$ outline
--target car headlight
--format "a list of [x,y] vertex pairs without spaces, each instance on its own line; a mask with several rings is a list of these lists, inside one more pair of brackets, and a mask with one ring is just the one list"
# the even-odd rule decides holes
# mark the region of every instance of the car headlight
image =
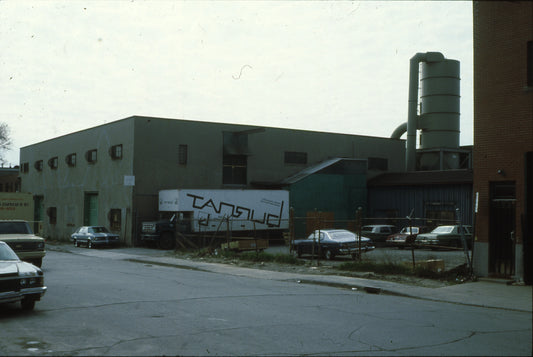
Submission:
[[37,248],[40,249],[44,249],[44,245],[45,246],[44,242],[40,242],[39,244],[38,242]]

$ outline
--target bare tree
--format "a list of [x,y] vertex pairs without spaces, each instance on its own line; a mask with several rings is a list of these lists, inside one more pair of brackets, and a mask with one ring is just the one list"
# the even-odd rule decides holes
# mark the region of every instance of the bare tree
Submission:
[[6,158],[5,160],[4,154],[6,151],[11,150],[12,145],[12,141],[10,135],[10,129],[7,123],[0,123],[0,164],[4,165],[6,162]]

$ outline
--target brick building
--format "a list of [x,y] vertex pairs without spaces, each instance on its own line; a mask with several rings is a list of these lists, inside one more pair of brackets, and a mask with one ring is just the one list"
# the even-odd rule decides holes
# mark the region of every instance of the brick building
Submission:
[[503,1],[499,2],[475,1],[473,5],[474,43],[474,192],[477,197],[477,209],[475,229],[474,266],[477,275],[510,278],[531,282],[532,239],[533,145],[533,3],[526,1]]

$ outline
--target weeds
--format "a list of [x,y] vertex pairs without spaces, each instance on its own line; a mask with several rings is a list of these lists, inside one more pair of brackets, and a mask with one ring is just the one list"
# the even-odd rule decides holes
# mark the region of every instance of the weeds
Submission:
[[228,250],[223,250],[219,252],[219,256],[229,259],[237,259],[245,261],[256,262],[272,262],[284,264],[299,265],[303,265],[304,262],[289,254],[274,254],[262,252],[257,252],[251,251],[239,253],[234,251]]
[[[367,260],[344,262],[334,268],[340,272],[369,272],[382,275],[397,275],[412,276],[420,278],[438,280],[452,282],[462,282],[469,279],[466,266],[461,266],[451,270],[437,272],[426,267],[422,266],[418,266],[414,269],[410,264],[399,263],[394,261],[391,257],[387,257],[381,262],[375,262]],[[258,252],[252,251],[240,252],[229,250],[221,250],[216,253],[218,257],[231,260],[236,260],[252,262],[270,262],[291,265],[305,265],[307,261],[297,258],[290,254],[275,254],[267,253],[262,251]]]

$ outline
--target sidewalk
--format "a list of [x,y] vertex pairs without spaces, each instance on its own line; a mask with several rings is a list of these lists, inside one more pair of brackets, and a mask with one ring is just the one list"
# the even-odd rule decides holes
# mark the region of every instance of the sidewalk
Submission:
[[108,250],[104,249],[92,250],[81,248],[76,248],[66,244],[48,244],[47,249],[53,251],[60,251],[83,255],[160,265],[253,278],[283,281],[291,281],[297,283],[318,284],[378,294],[386,294],[428,300],[491,308],[504,309],[533,313],[532,302],[532,286],[508,285],[503,282],[488,279],[437,288],[420,287],[385,281],[330,275],[312,275],[281,272],[239,267],[223,264],[180,259],[166,256],[164,251],[140,248],[124,248]]

